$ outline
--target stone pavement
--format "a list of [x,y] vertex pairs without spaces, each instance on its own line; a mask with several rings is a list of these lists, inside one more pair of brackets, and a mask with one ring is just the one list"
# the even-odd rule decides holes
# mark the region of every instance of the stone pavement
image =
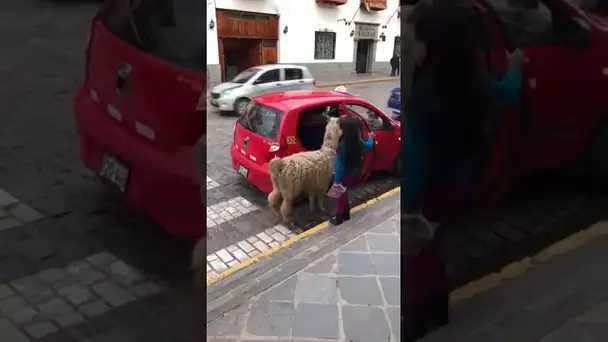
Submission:
[[498,287],[457,304],[452,308],[452,322],[446,327],[428,336],[422,342],[489,342],[591,342],[608,341],[608,252],[608,220],[596,225],[589,231],[559,243],[559,248],[549,249],[563,251],[547,261],[548,251],[526,261],[535,266],[522,275],[505,281]]
[[[343,242],[335,235],[327,237],[338,246],[284,279],[279,283],[243,302],[235,309],[228,312],[207,326],[208,341],[350,341],[354,342],[399,341],[400,325],[400,237],[397,193],[388,201],[374,204],[368,213],[353,213],[351,221],[359,219],[354,225],[346,223],[342,226],[326,228],[330,230],[354,231],[349,240]],[[365,216],[377,206],[388,206],[395,208],[394,212],[372,224]],[[313,244],[308,249],[324,248],[319,244]],[[300,254],[294,259],[307,259]],[[280,266],[279,269],[288,269],[290,266]]]

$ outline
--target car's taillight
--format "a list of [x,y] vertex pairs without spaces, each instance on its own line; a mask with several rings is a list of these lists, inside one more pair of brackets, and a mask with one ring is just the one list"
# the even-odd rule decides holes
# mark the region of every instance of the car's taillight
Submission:
[[277,153],[281,151],[287,147],[287,141],[285,137],[281,135],[277,142],[272,142],[269,147],[269,156],[268,160],[270,160],[275,157]]

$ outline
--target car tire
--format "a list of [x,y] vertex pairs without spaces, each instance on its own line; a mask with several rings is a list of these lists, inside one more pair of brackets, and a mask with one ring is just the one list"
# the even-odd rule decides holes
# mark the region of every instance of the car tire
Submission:
[[249,103],[251,101],[250,100],[246,98],[242,98],[235,101],[234,108],[236,114],[240,116],[244,114],[245,109]]
[[594,136],[589,150],[587,168],[587,175],[595,187],[598,187],[604,190],[608,189],[608,153],[605,151],[608,151],[608,123],[602,123]]

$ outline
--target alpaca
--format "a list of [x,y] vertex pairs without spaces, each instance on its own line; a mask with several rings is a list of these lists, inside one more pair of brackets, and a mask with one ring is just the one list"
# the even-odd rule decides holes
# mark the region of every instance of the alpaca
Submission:
[[315,209],[316,203],[323,212],[325,209],[323,203],[326,194],[332,177],[338,143],[342,132],[337,118],[330,118],[326,128],[321,150],[300,152],[283,158],[275,157],[270,161],[269,166],[273,188],[268,198],[270,208],[286,222],[290,224],[293,201],[303,192],[307,193],[311,212]]

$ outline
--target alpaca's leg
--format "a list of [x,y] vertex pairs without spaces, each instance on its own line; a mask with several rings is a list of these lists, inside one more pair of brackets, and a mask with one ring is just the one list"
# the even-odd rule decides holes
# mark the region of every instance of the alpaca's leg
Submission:
[[270,194],[269,193],[268,200],[270,209],[278,215],[279,215],[279,212],[281,204],[282,198],[281,194],[278,190],[274,189],[273,190]]
[[313,192],[311,192],[307,194],[309,201],[309,205],[310,211],[315,211],[316,204],[315,202],[316,198],[316,194]]
[[292,204],[293,200],[291,199],[284,198],[280,209],[283,219],[286,223],[291,223]]
[[317,203],[321,211],[324,212],[326,211],[325,205],[326,191],[319,193],[315,196],[317,196]]

